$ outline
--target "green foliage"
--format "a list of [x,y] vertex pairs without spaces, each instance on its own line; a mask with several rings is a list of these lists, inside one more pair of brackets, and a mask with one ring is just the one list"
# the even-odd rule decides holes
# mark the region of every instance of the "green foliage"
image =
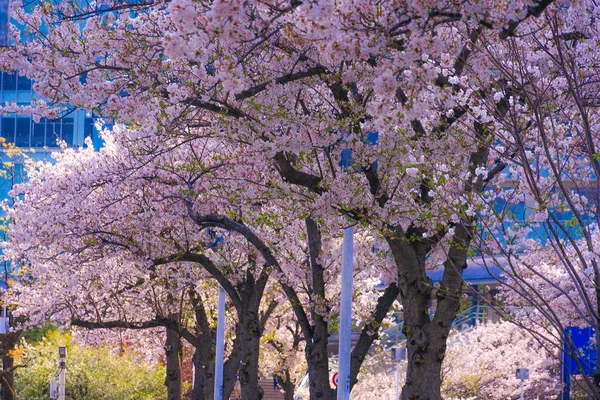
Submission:
[[43,341],[48,334],[48,333],[57,329],[57,326],[50,323],[46,323],[46,324],[38,328],[24,331],[20,337],[29,343],[35,343]]
[[36,343],[30,344],[25,341],[12,353],[17,364],[25,364],[26,366],[17,370],[15,376],[18,399],[27,400],[45,400],[49,398],[50,379],[57,379],[58,346],[67,346],[66,398],[73,400],[150,400],[166,398],[166,387],[164,386],[165,370],[161,365],[149,365],[138,361],[130,354],[117,355],[108,348],[85,347],[70,343],[72,338],[69,333],[62,334],[56,329],[47,331],[46,337]]

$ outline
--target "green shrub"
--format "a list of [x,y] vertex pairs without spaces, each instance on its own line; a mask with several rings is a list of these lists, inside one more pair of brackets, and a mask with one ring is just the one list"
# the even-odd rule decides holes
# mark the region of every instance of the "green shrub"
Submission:
[[25,365],[16,371],[15,380],[18,398],[24,400],[49,400],[50,380],[57,379],[58,367],[58,346],[67,346],[66,398],[73,400],[155,400],[167,398],[164,384],[165,368],[161,365],[149,365],[136,360],[130,353],[116,354],[110,349],[84,346],[71,344],[71,336],[67,333],[60,333],[56,328],[48,331],[42,340],[31,344],[24,340],[13,353],[16,363]]

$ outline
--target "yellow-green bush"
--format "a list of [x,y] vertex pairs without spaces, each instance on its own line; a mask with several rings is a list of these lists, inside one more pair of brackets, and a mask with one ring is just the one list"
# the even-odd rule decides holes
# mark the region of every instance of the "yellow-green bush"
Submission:
[[50,379],[55,379],[58,369],[58,346],[67,346],[66,398],[72,400],[155,400],[167,398],[164,384],[165,370],[162,365],[149,365],[139,361],[126,352],[118,355],[109,349],[76,345],[71,343],[71,335],[54,329],[47,332],[45,339],[35,343],[22,342],[13,353],[16,364],[24,364],[23,368],[18,369],[15,376],[18,399],[27,400],[44,400],[49,399]]

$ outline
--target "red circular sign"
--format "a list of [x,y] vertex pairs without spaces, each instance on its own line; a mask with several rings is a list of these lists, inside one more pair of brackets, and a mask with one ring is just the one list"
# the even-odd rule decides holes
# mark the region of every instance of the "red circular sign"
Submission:
[[332,377],[332,382],[333,384],[337,389],[338,385],[338,372],[335,372]]

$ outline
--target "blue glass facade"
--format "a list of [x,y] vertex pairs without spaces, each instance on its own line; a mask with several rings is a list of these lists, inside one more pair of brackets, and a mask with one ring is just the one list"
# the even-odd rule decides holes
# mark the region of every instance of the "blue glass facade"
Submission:
[[4,46],[8,45],[8,0],[0,0],[0,46]]
[[[50,149],[58,147],[57,140],[64,140],[68,146],[83,146],[85,138],[93,136],[93,117],[82,110],[77,110],[57,120],[51,120],[43,118],[36,122],[31,116],[10,114],[0,117],[0,136],[8,142],[13,143],[17,146],[24,149],[32,148],[43,153],[46,148]],[[19,105],[27,105],[36,97],[31,80],[16,73],[2,72],[0,76],[0,99],[1,103],[13,102]]]

